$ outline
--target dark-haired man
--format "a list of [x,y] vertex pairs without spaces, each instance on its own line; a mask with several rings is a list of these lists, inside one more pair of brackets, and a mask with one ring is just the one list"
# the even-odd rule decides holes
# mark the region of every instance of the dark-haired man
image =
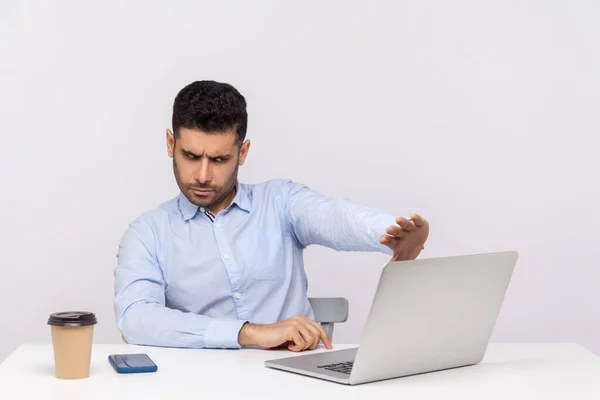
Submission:
[[307,281],[303,264],[303,249],[314,243],[339,250],[387,252],[395,260],[413,259],[418,256],[429,234],[429,222],[415,213],[408,219],[397,217],[339,198],[326,197],[290,180],[273,180],[254,185],[239,183],[237,176],[249,153],[250,141],[246,139],[247,121],[246,100],[232,85],[210,81],[197,81],[188,85],[177,94],[173,105],[172,130],[166,132],[167,151],[173,162],[174,175],[180,190],[179,195],[139,217],[129,226],[120,243],[115,278],[115,308],[117,324],[125,341],[135,344],[176,347],[205,348],[238,348],[244,346],[276,347],[284,345],[293,351],[313,349],[322,341],[327,348],[331,348],[330,340],[321,325],[312,320],[313,314],[307,295]]

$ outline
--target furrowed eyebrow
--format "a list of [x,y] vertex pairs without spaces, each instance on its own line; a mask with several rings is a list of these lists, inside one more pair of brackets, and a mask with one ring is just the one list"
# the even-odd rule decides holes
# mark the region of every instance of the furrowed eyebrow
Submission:
[[231,158],[231,155],[227,154],[223,154],[221,155],[209,156],[210,159],[215,159],[219,158],[223,159],[227,159]]
[[[222,159],[226,160],[231,158],[232,157],[231,154],[217,154],[219,155],[209,156],[207,157],[213,160],[221,158]],[[188,155],[195,157],[201,157],[200,155],[190,150],[182,149],[182,152]]]
[[186,154],[187,155],[193,156],[195,157],[199,157],[201,156],[197,154],[192,151],[187,150],[183,149],[182,148],[182,152]]

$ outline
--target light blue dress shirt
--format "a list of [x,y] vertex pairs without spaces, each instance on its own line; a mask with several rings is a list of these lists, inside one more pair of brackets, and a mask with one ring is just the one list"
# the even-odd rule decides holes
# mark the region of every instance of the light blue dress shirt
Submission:
[[290,180],[271,180],[255,185],[236,183],[237,190],[233,203],[217,214],[213,222],[205,210],[190,203],[183,194],[142,215],[130,224],[121,240],[115,272],[115,309],[117,324],[125,341],[134,344],[174,347],[205,348],[239,348],[238,333],[244,323],[272,323],[300,314],[314,318],[307,294],[307,280],[303,263],[303,249],[314,243],[342,251],[375,251],[391,254],[391,250],[378,242],[387,227],[395,223],[395,216],[339,198],[326,197]]

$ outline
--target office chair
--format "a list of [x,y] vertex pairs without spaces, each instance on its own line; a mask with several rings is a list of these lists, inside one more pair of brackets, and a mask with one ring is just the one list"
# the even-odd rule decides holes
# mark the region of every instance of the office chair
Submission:
[[341,323],[346,321],[348,317],[349,303],[347,299],[342,297],[336,298],[316,298],[312,297],[308,298],[314,313],[315,321],[321,323],[321,324],[333,342],[333,332],[335,323]]

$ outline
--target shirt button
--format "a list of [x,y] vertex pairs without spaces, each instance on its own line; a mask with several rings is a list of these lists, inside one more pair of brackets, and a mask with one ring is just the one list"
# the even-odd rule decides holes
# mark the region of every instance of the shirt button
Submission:
[[225,350],[227,348],[225,347],[227,346],[223,345],[222,344],[221,349]]
[[200,210],[201,212],[205,212],[205,209],[201,207]]
[[218,229],[221,225],[220,223],[216,223],[215,225]]
[[225,259],[229,259],[229,255],[228,254],[224,254],[223,257]]
[[239,300],[241,298],[241,294],[239,293],[235,293],[235,298]]

